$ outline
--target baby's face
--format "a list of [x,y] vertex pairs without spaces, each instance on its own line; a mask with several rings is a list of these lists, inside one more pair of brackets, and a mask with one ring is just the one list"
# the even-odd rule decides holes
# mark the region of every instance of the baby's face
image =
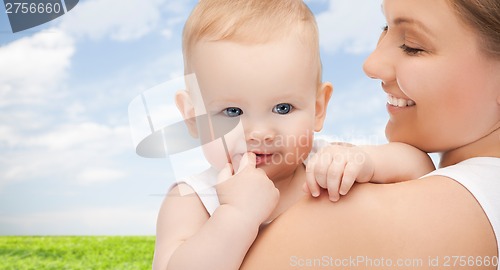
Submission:
[[[247,151],[254,152],[257,157],[257,167],[264,169],[272,180],[289,176],[308,155],[312,145],[313,133],[317,127],[316,106],[318,83],[318,64],[314,59],[313,50],[296,39],[274,41],[264,44],[243,45],[238,43],[222,41],[198,43],[193,49],[192,66],[197,78],[202,98],[194,97],[197,113],[207,113],[216,127],[222,123],[239,119],[239,125],[224,137],[228,152],[226,152],[221,139],[204,145],[204,153],[209,162],[220,169],[230,159],[234,167],[238,168],[240,158]],[[199,130],[199,132],[213,132],[209,130]]]

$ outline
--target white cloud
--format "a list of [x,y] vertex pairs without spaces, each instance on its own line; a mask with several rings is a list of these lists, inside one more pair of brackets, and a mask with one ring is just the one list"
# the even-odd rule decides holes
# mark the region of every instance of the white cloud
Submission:
[[381,1],[351,0],[330,0],[329,10],[317,15],[317,20],[320,32],[320,41],[321,47],[327,51],[332,52],[342,51],[354,54],[358,54],[372,51],[381,32],[381,28],[385,22],[380,9]]
[[76,176],[76,181],[80,184],[86,186],[101,183],[106,183],[115,181],[125,177],[126,175],[125,173],[119,170],[107,168],[88,168],[83,170],[80,174]]
[[[128,132],[128,127],[120,127],[114,128],[91,122],[84,122],[86,123],[72,124],[68,124],[60,126],[48,131],[47,133],[36,136],[31,136],[27,138],[26,145],[32,147],[42,147],[50,151],[55,151],[63,149],[74,149],[83,145],[91,145],[107,139],[112,139],[117,135],[123,135],[126,128]],[[99,145],[99,147],[104,147],[104,145]]]
[[166,10],[170,13],[181,14],[187,14],[193,8],[197,1],[189,0],[185,0],[183,1],[167,1],[165,5]]
[[17,235],[119,235],[154,235],[157,212],[157,209],[132,207],[101,207],[97,208],[88,208],[72,209],[69,211],[48,211],[19,215],[3,215],[0,219],[0,229],[3,233]]
[[49,29],[21,39],[0,47],[0,90],[0,107],[11,105],[28,104],[47,102],[50,99],[60,95],[56,90],[65,77],[71,62],[71,58],[75,50],[73,39],[62,31],[55,29]]
[[182,15],[174,16],[174,17],[167,19],[165,23],[163,24],[167,26],[166,27],[165,29],[161,31],[161,34],[168,40],[172,39],[175,32],[176,35],[178,33],[173,29],[179,25],[184,23],[186,21],[187,17],[187,15],[182,14],[184,15]]
[[123,41],[136,39],[141,37],[150,31],[158,23],[160,16],[159,4],[160,6],[164,0],[150,0],[146,1],[136,0],[130,0],[126,1],[120,0],[90,0],[81,3],[64,17],[64,21],[61,25],[62,29],[77,36],[84,36],[93,39],[98,39],[109,36],[111,39]]
[[169,14],[165,16],[166,20],[161,24],[165,29],[161,31],[162,35],[168,40],[172,39],[174,35],[179,35],[179,39],[182,32],[176,29],[180,29],[187,19],[191,11],[195,5],[197,1],[190,1],[187,0],[183,1],[169,1],[164,5]]
[[[34,195],[30,200],[38,202],[36,209],[46,209],[34,214],[25,214],[25,210],[31,206],[17,196],[25,186],[44,186],[40,192],[85,190],[94,191],[104,188],[110,188],[120,193],[137,183],[133,179],[147,179],[146,187],[156,180],[162,194],[167,185],[165,181],[166,167],[163,160],[160,166],[149,160],[137,162],[126,116],[126,104],[140,92],[163,81],[183,75],[182,56],[180,50],[168,52],[145,64],[134,63],[127,66],[116,66],[100,78],[79,79],[79,74],[69,74],[73,59],[80,61],[73,65],[87,64],[92,59],[103,56],[98,54],[86,55],[85,46],[74,59],[76,45],[83,45],[78,38],[105,39],[97,46],[107,46],[106,40],[130,41],[138,39],[153,31],[160,34],[162,29],[173,39],[179,34],[178,28],[193,5],[193,1],[140,0],[84,0],[73,10],[61,18],[61,23],[55,28],[0,46],[0,152],[0,189],[15,194],[6,200],[8,206],[20,215],[1,215],[0,220],[0,231],[6,232],[3,228],[11,228],[10,232],[29,232],[26,234],[99,234],[154,234],[154,225],[157,212],[155,207],[85,209],[70,211],[51,211],[56,207]],[[66,203],[71,201],[59,193],[50,198]],[[92,199],[94,195],[75,193],[85,199]],[[85,202],[78,202],[77,208],[86,207]],[[114,196],[108,200],[121,200]]]
[[162,36],[163,36],[168,40],[172,39],[174,35],[174,33],[172,29],[168,28],[167,28],[162,31],[161,32]]
[[47,179],[71,182],[77,184],[84,184],[88,185],[115,180],[126,176],[126,168],[119,171],[115,169],[117,156],[127,152],[133,151],[130,135],[129,126],[110,127],[105,125],[89,122],[83,123],[62,125],[38,134],[25,134],[21,131],[6,127],[0,128],[0,144],[6,144],[7,146],[0,160],[0,185],[15,181],[25,181],[35,179]]
[[[73,10],[64,17],[61,27],[66,31],[78,37],[87,37],[93,39],[109,38],[113,40],[123,41],[134,40],[142,37],[158,27],[165,17],[173,16],[178,19],[167,19],[167,26],[171,27],[178,22],[179,14],[187,14],[192,5],[189,1],[147,0],[149,1],[133,0],[90,0],[81,3]],[[169,32],[164,30],[164,34]],[[185,19],[185,15],[181,17]]]
[[[74,100],[74,93],[88,93],[93,90],[92,102],[80,99],[60,104],[50,104],[51,100],[44,98],[44,106],[32,107],[14,106],[8,109],[8,114],[0,114],[0,188],[14,182],[46,181],[59,182],[65,181],[75,184],[98,185],[122,178],[126,179],[134,169],[121,164],[123,157],[133,155],[134,149],[125,108],[135,95],[163,81],[183,74],[181,51],[174,51],[143,66],[135,67],[123,67],[113,74],[100,81],[91,81],[73,86],[70,95],[63,101]],[[170,89],[172,98],[164,100],[167,110],[164,116],[171,117],[179,114],[173,104],[173,94],[177,89]],[[115,174],[107,171],[107,176],[103,178],[104,172],[96,169],[116,170]],[[92,119],[91,114],[98,113],[98,119]],[[163,173],[164,169],[157,169]],[[52,111],[59,113],[53,115]]]
[[16,131],[12,127],[3,125],[1,125],[0,128],[0,147],[2,146],[6,146],[15,147],[18,141],[16,137],[17,137]]

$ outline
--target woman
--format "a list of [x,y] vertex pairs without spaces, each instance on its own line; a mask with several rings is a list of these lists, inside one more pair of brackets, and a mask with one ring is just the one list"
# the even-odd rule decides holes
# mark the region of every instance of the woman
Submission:
[[390,119],[386,127],[386,136],[391,141],[408,143],[426,152],[441,152],[440,169],[418,180],[388,185],[359,184],[338,203],[331,203],[326,195],[317,198],[306,198],[287,211],[262,231],[247,256],[242,269],[279,269],[302,268],[385,269],[390,267],[401,269],[429,268],[464,269],[497,269],[500,238],[500,169],[500,2],[496,0],[384,0],[382,6],[387,22],[376,49],[365,62],[364,69],[368,76],[382,81],[382,88],[392,100],[396,99],[405,101],[406,107],[387,105]]

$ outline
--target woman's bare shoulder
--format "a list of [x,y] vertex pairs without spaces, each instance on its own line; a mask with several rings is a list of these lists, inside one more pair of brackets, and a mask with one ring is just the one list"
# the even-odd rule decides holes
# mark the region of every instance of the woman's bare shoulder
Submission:
[[[474,197],[462,186],[453,180],[442,176],[433,176],[423,179],[391,184],[359,184],[354,186],[352,190],[337,203],[332,203],[325,195],[318,198],[306,197],[261,231],[245,259],[242,269],[277,269],[289,269],[293,264],[310,263],[327,263],[328,259],[362,258],[369,259],[391,258],[395,264],[397,259],[408,259],[423,260],[423,268],[431,267],[427,263],[429,258],[438,258],[441,264],[450,256],[493,256],[497,254],[496,240],[489,221]],[[370,265],[360,264],[358,269],[371,269]],[[490,269],[481,265],[478,269]],[[466,269],[475,269],[469,265]],[[357,267],[347,267],[353,269]]]

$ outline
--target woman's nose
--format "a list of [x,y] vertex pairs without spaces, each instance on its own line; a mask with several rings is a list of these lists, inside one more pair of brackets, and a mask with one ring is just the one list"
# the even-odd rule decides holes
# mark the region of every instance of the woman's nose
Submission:
[[381,38],[375,49],[368,57],[365,61],[363,65],[363,70],[367,76],[373,79],[379,79],[385,82],[392,81],[395,77],[394,61],[395,54],[394,56],[395,51],[391,49],[389,44],[390,40],[388,40],[388,36]]

